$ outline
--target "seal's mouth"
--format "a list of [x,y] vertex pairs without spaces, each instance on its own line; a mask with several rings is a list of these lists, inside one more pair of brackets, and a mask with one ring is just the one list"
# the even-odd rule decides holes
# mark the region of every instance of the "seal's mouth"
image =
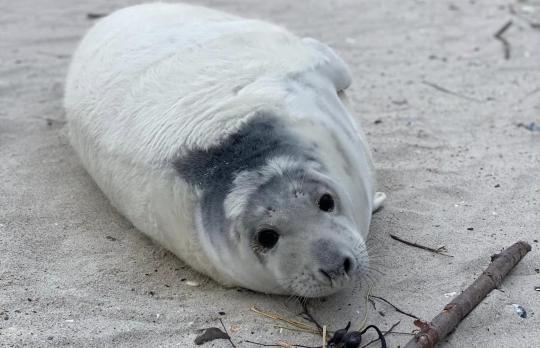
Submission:
[[333,275],[322,269],[318,269],[318,278],[320,278],[321,282],[326,283],[332,288],[343,288],[346,283],[350,282],[350,278],[348,274],[346,273],[345,272],[342,276],[337,278],[333,276]]
[[353,285],[354,281],[358,278],[356,273],[356,269],[352,272],[337,276],[321,269],[310,272],[302,272],[291,280],[286,286],[287,290],[292,294],[297,296],[309,298],[314,298],[328,296],[336,293]]

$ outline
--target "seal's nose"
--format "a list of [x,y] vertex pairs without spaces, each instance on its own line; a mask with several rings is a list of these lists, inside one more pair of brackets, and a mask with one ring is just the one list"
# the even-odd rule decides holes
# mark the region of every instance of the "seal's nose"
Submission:
[[354,262],[351,257],[345,256],[332,260],[329,264],[323,265],[319,270],[320,273],[324,275],[324,277],[328,278],[331,282],[340,278],[346,275],[348,276],[353,268]]
[[356,267],[355,260],[347,246],[339,244],[332,240],[326,239],[321,239],[314,243],[313,248],[314,257],[317,261],[318,268],[318,272],[321,276],[322,279],[328,279],[332,284],[333,282],[352,275]]

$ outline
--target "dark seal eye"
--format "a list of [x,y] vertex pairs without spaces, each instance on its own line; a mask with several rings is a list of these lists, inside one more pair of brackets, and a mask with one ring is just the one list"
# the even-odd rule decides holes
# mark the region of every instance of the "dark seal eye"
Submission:
[[274,247],[278,241],[279,237],[279,235],[275,230],[271,229],[264,229],[258,232],[257,240],[262,247],[269,249]]
[[329,194],[325,194],[320,197],[320,198],[318,202],[318,205],[321,210],[325,212],[330,212],[334,210],[335,203],[333,197]]

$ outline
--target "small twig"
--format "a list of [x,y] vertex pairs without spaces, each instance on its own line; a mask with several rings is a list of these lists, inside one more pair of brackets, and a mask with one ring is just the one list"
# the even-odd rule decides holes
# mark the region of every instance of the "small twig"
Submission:
[[314,323],[316,326],[320,334],[322,334],[323,330],[323,328],[318,322],[312,315],[309,310],[306,302],[302,302],[301,300],[301,304],[304,312],[301,314],[305,314],[310,322]]
[[416,334],[414,338],[409,341],[404,348],[431,348],[446,337],[450,332],[454,331],[463,318],[469,314],[492,290],[500,286],[503,280],[508,274],[532,248],[527,242],[521,241],[514,244],[500,253],[492,256],[490,265],[486,269],[472,284],[445,306],[442,312],[429,322],[419,320],[415,320],[414,324],[420,328],[420,332]]
[[[284,347],[283,342],[277,342],[280,344],[266,344],[248,340],[246,340],[243,342],[260,346],[267,347]],[[291,344],[293,345],[289,345],[289,346],[301,348],[323,348],[320,346],[310,346]]]
[[282,341],[278,341],[277,343],[280,347],[285,348],[293,348],[293,345],[289,344],[286,342]]
[[246,343],[248,343],[260,346],[267,347],[280,347],[279,345],[271,344],[266,344],[252,341],[248,340],[243,341]]
[[[385,336],[393,331],[392,330],[400,324],[400,321],[398,321],[389,328],[383,335],[384,336]],[[364,348],[380,340],[380,338],[376,338],[378,339],[374,339],[361,347],[359,348]]]
[[504,52],[504,56],[506,60],[510,59],[510,48],[511,50],[510,44],[507,39],[503,37],[504,33],[511,27],[513,23],[512,20],[508,20],[494,35],[494,37],[502,43]]
[[[364,313],[364,317],[359,327],[358,331],[362,331],[366,326],[368,314],[368,301],[370,301],[370,297],[372,293],[373,287],[375,285],[371,284],[370,284],[369,288],[368,288],[365,300],[366,300],[365,303],[364,307],[365,307]],[[375,310],[375,306],[373,303],[374,308]]]
[[456,92],[450,90],[446,88],[432,82],[427,81],[423,80],[422,83],[431,87],[441,92],[448,94],[467,100],[479,103],[483,103],[484,101],[482,100],[463,95]]
[[540,22],[536,22],[532,21],[526,16],[525,16],[517,11],[516,11],[515,7],[511,4],[509,6],[510,13],[513,15],[514,15],[523,20],[529,24],[531,28],[535,29],[539,29],[540,27]]
[[221,318],[218,318],[225,332],[229,337],[229,339],[228,339],[230,343],[233,348],[236,348],[235,344],[233,343],[231,337],[230,339],[230,335],[229,335],[227,330]]
[[284,318],[277,314],[263,311],[252,305],[251,310],[254,312],[258,314],[272,319],[275,320],[281,321],[291,325],[297,328],[307,330],[317,330],[310,326],[310,325],[293,320]]
[[303,329],[295,327],[286,326],[276,325],[272,325],[276,328],[282,329],[299,332],[309,333],[315,335],[319,335],[319,331],[315,329],[309,329],[311,330],[305,329]]
[[392,307],[398,312],[402,314],[418,320],[420,318],[413,314],[406,312],[402,310],[387,300],[385,298],[373,295],[370,295],[370,298],[374,298],[382,301],[388,304]]
[[91,20],[98,19],[106,16],[109,14],[103,13],[97,13],[89,12],[91,13],[87,13],[86,17]]
[[323,326],[322,337],[322,348],[326,348],[326,342],[327,330],[326,325]]
[[369,304],[370,302],[372,306],[375,311],[377,310],[376,306],[375,301],[373,301],[370,297],[369,302]]
[[403,243],[407,245],[425,250],[430,251],[437,254],[449,257],[453,257],[454,256],[444,253],[448,250],[443,246],[436,249],[412,242],[403,239],[395,235],[391,234],[388,235],[393,239]]

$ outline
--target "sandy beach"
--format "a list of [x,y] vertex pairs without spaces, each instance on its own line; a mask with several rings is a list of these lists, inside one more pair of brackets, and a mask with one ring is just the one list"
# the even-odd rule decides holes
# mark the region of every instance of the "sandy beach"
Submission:
[[[500,286],[484,300],[440,347],[540,347],[540,279],[540,14],[540,1],[463,0],[447,1],[395,0],[379,1],[353,0],[289,1],[207,0],[190,2],[281,24],[301,36],[312,36],[332,46],[350,66],[355,81],[349,93],[354,105],[354,115],[365,129],[374,154],[381,190],[389,195],[384,208],[374,215],[371,231],[372,264],[375,270],[352,290],[325,299],[309,302],[315,318],[332,330],[343,328],[350,319],[357,328],[367,314],[367,322],[386,330],[399,321],[387,340],[390,347],[404,346],[414,328],[412,319],[399,313],[383,301],[366,302],[366,290],[372,285],[372,293],[427,321],[473,281],[489,263],[491,255],[519,240],[529,241],[533,249]],[[219,326],[221,318],[237,347],[256,347],[245,340],[271,344],[281,341],[311,346],[322,344],[318,336],[276,328],[274,322],[249,310],[252,305],[293,318],[302,310],[296,299],[260,294],[241,289],[226,289],[189,269],[183,262],[142,235],[112,207],[83,168],[67,140],[62,103],[64,80],[72,53],[81,37],[94,21],[87,14],[106,14],[136,1],[1,0],[0,13],[0,346],[51,346],[192,347],[200,329]],[[433,247],[445,246],[451,258],[408,246],[390,238],[390,234]],[[232,347],[228,340],[215,340],[202,347]],[[509,21],[513,21],[498,40],[493,36]],[[515,304],[526,309],[526,319],[517,315]],[[365,335],[366,344],[375,335]]]

